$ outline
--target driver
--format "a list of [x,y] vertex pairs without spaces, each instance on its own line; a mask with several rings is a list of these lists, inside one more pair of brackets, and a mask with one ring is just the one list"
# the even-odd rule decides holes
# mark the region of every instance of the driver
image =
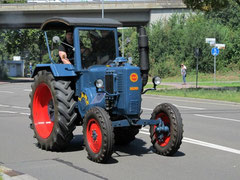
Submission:
[[72,64],[74,63],[74,59],[73,42],[73,29],[71,28],[72,29],[67,29],[66,32],[65,38],[63,42],[63,43],[60,44],[59,48],[59,52],[60,62],[64,64]]

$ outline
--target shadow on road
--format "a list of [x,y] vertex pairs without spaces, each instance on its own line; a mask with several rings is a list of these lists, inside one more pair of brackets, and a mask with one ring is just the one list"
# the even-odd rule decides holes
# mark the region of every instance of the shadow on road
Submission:
[[[140,157],[147,154],[151,154],[156,153],[154,148],[152,147],[154,146],[146,147],[145,148],[146,142],[141,139],[136,138],[136,139],[129,144],[127,145],[115,145],[114,148],[114,152],[111,159],[106,163],[109,164],[114,164],[118,162],[118,158],[129,156],[138,156]],[[83,135],[75,135],[73,140],[71,142],[67,149],[64,151],[62,152],[69,152],[85,150],[84,149]],[[178,151],[177,153],[172,156],[168,156],[171,157],[180,157],[185,156],[185,153]]]
[[114,156],[117,157],[133,156],[144,156],[142,155],[147,154],[151,152],[152,152],[153,149],[151,147],[147,148],[143,146],[147,143],[141,139],[137,139],[137,138],[129,144],[127,145],[115,145],[114,150]]
[[84,135],[75,135],[73,139],[70,143],[66,150],[63,152],[69,152],[80,151],[84,149],[83,136]]

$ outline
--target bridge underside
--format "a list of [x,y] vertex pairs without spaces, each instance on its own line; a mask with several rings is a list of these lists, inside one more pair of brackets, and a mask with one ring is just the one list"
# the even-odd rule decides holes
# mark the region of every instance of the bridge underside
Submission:
[[[1,29],[15,29],[24,28],[40,28],[41,24],[48,18],[56,16],[72,17],[91,18],[101,18],[102,15],[100,11],[56,11],[46,12],[40,11],[42,12],[31,11],[33,12],[21,12],[1,13],[0,16],[0,25]],[[150,18],[150,15],[149,10],[133,10],[124,12],[115,10],[113,11],[105,11],[104,16],[105,18],[109,18],[117,20],[121,22],[125,27],[129,27],[145,25],[149,22]]]
[[[55,3],[44,4],[38,3],[33,4],[29,3],[23,4],[10,4],[0,5],[0,29],[13,28],[19,29],[20,28],[39,28],[42,23],[47,19],[54,16],[67,17],[97,18],[102,18],[102,7],[101,3],[67,3],[63,4]],[[145,1],[141,3],[133,2],[112,3],[108,3],[104,4],[104,18],[111,18],[120,21],[125,27],[129,27],[145,25],[150,22],[151,18],[151,12],[159,11],[163,10],[172,12],[175,10],[179,10],[187,8],[182,2],[182,0],[156,0],[152,1]]]

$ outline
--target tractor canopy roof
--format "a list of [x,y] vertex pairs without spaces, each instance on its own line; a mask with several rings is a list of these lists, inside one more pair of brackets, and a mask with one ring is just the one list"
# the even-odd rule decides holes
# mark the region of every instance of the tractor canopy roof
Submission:
[[74,27],[78,26],[83,27],[119,27],[123,25],[118,21],[112,19],[104,18],[86,18],[68,17],[53,17],[46,20],[46,21],[42,23],[41,28],[43,30],[60,30],[67,29],[70,27]]

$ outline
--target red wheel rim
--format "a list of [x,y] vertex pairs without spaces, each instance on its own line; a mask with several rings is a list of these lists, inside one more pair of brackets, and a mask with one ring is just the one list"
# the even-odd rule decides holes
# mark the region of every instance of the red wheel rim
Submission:
[[[169,127],[169,131],[170,129],[170,120],[167,114],[163,113],[159,113],[156,117],[156,119],[161,118],[164,123],[164,125]],[[163,141],[159,141],[156,133],[155,136],[156,140],[157,138],[157,143],[161,146],[163,147],[167,145],[168,144],[170,140],[170,136],[169,134],[164,136],[163,139]],[[155,124],[154,128],[154,132],[156,127],[157,127]]]
[[98,122],[94,119],[90,119],[87,125],[87,138],[88,144],[91,149],[94,153],[98,153],[100,151],[102,144],[102,134],[100,126]]
[[49,137],[53,129],[54,123],[54,112],[50,114],[49,109],[51,105],[52,101],[52,95],[50,90],[46,84],[44,83],[42,83],[36,88],[33,100],[33,107],[32,111],[34,124],[37,132],[40,137],[45,139]]

